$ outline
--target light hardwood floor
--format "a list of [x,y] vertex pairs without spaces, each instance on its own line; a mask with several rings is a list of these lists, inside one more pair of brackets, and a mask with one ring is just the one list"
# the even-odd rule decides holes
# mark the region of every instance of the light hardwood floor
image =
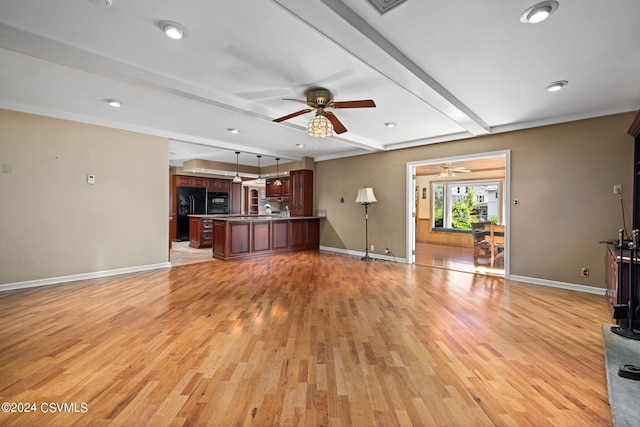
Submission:
[[[207,262],[153,271],[0,294],[0,402],[36,403],[36,413],[0,413],[0,425],[193,426],[270,425],[431,426],[611,426],[600,324],[609,320],[604,297],[507,281],[502,278],[387,262],[363,262],[357,257],[313,251],[238,262]],[[55,403],[75,403],[79,412],[43,413]]]

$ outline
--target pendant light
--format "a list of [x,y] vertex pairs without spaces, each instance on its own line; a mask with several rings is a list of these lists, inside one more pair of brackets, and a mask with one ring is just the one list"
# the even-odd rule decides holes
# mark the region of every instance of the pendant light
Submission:
[[233,183],[240,183],[242,182],[242,178],[239,175],[239,156],[240,152],[238,151],[235,152],[235,153],[237,157],[236,166],[236,173],[233,179]]
[[260,184],[264,183],[264,181],[261,176],[261,172],[260,159],[262,156],[257,154],[258,162],[259,175],[256,181],[256,184]]
[[273,181],[273,185],[280,186],[282,185],[282,181],[279,178],[279,162],[280,158],[276,158],[276,178],[274,182]]

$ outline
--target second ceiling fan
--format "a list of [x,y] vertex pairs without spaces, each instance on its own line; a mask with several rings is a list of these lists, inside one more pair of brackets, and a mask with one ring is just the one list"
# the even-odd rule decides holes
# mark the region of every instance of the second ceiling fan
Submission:
[[346,132],[346,128],[336,116],[330,111],[324,111],[328,108],[367,108],[376,107],[375,102],[371,100],[337,101],[333,101],[333,97],[330,91],[323,88],[314,88],[305,92],[307,100],[289,99],[284,99],[306,104],[310,107],[273,120],[275,122],[281,122],[316,110],[316,116],[312,121],[308,129],[308,133],[317,136],[327,136],[331,133],[325,134],[312,134],[310,131],[312,122],[317,121],[321,121],[324,116],[331,123],[333,130],[336,134],[340,134]]

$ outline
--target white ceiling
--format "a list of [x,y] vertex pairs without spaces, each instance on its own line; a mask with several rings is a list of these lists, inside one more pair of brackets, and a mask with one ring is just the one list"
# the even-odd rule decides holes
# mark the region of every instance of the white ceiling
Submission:
[[[255,154],[262,154],[262,166],[308,156],[320,160],[452,140],[640,109],[640,0],[561,0],[558,10],[543,24],[522,24],[518,18],[537,0],[484,1],[464,0],[445,2],[409,0],[381,16],[366,0],[235,0],[224,2],[205,0],[113,0],[111,7],[97,7],[101,0],[0,0],[0,107],[170,137],[170,159],[173,165],[196,157],[236,164],[235,151],[241,151],[240,164],[256,166]],[[374,99],[378,108],[333,110],[349,131],[338,136],[320,139],[307,136],[304,129],[313,112],[278,124],[271,120],[299,110],[305,106],[282,98],[304,99],[304,90],[314,86],[326,87],[337,101]],[[155,23],[160,20],[177,21],[187,28],[186,38],[176,41],[165,37]],[[544,86],[556,80],[569,80],[565,90],[549,93]],[[107,106],[103,99],[118,98],[124,105],[117,110]],[[389,121],[398,123],[393,129],[383,126]],[[228,132],[229,127],[241,130],[237,135]]]

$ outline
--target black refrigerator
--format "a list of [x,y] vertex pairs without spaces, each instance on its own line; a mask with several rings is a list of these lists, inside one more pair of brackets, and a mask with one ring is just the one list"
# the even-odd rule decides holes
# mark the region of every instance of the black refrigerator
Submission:
[[177,187],[178,199],[178,216],[176,237],[177,241],[189,241],[189,219],[188,215],[193,214],[206,214],[206,188],[181,187]]

